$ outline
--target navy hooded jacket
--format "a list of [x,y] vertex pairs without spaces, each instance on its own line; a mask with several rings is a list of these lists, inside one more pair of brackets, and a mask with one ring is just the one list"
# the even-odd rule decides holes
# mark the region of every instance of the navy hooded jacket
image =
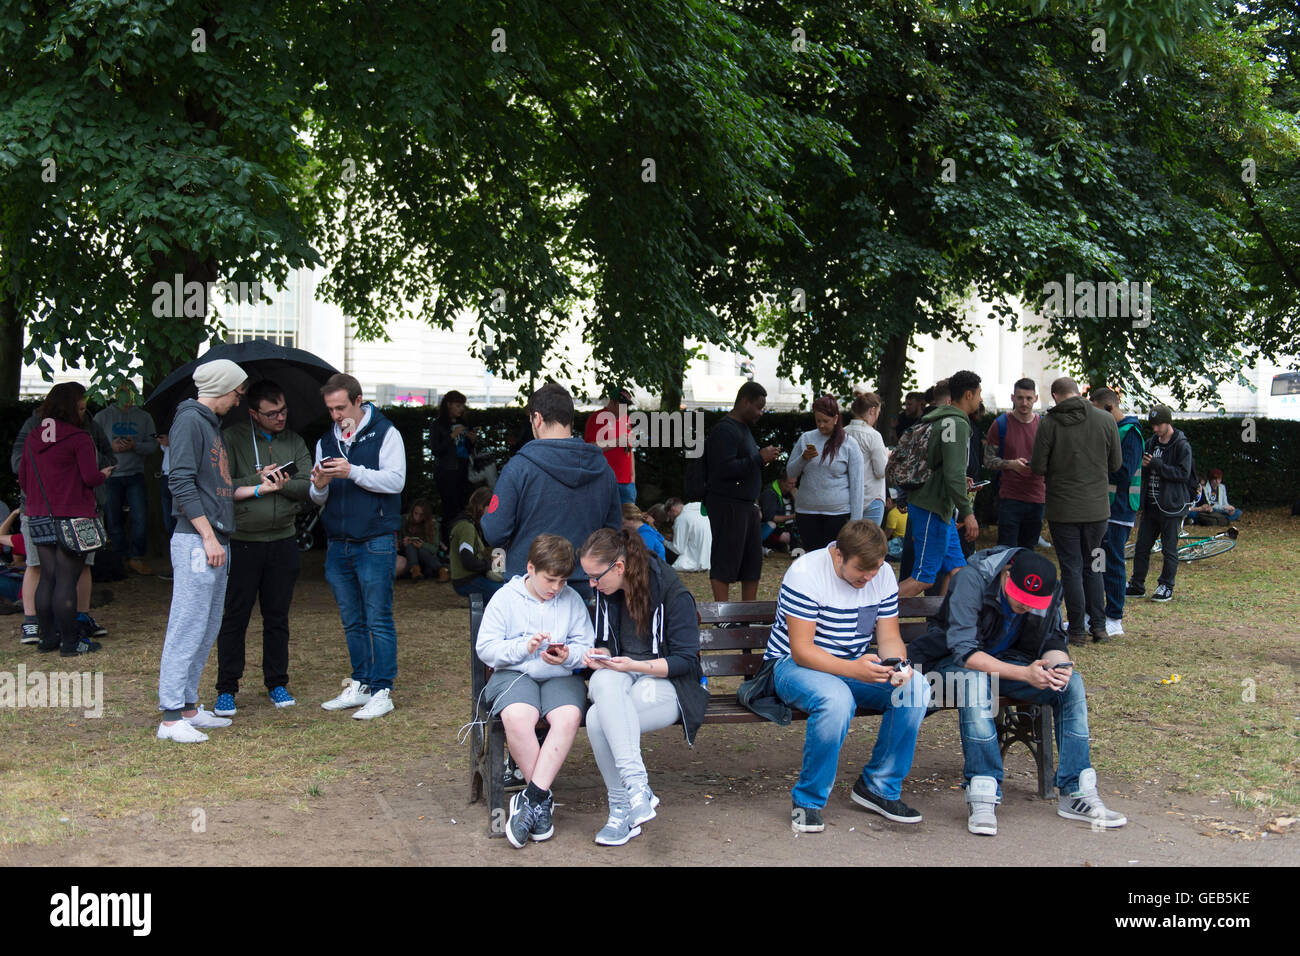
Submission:
[[[622,510],[614,475],[601,449],[576,436],[562,439],[538,439],[527,443],[507,462],[494,489],[494,494],[479,524],[489,546],[506,546],[506,576],[525,574],[529,548],[537,534],[550,533],[567,537],[577,551],[593,531],[603,527],[622,529]],[[580,565],[576,564],[569,581],[587,581]]]

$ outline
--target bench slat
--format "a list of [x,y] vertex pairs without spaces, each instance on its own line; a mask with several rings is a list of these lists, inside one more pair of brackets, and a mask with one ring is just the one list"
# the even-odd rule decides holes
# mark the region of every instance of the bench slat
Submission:
[[714,655],[702,654],[700,658],[702,671],[707,677],[738,676],[750,677],[757,673],[762,664],[762,654],[726,654]]
[[765,649],[770,631],[769,627],[723,628],[702,628],[699,632],[699,637],[701,650]]

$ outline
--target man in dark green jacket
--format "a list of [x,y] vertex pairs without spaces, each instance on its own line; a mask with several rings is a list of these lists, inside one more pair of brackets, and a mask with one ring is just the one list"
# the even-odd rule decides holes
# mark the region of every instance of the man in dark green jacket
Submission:
[[1055,405],[1044,415],[1035,439],[1030,464],[1031,472],[1046,476],[1046,516],[1057,555],[1068,618],[1068,633],[1071,644],[1086,643],[1089,631],[1094,642],[1106,641],[1104,580],[1105,552],[1102,546],[1110,514],[1109,476],[1122,466],[1121,445],[1115,418],[1083,399],[1076,381],[1064,376],[1055,380],[1050,388]]
[[282,708],[296,703],[287,688],[288,678],[289,609],[300,563],[296,539],[296,517],[308,494],[312,457],[301,436],[287,428],[287,404],[281,387],[266,378],[251,385],[245,398],[250,420],[224,431],[233,486],[259,485],[267,473],[296,462],[297,474],[277,486],[274,492],[236,500],[228,584],[218,644],[217,697],[213,712],[220,717],[236,714],[235,696],[245,667],[245,637],[254,602],[259,601],[263,620],[263,670],[265,686],[275,707]]
[[915,558],[910,576],[899,583],[899,597],[904,598],[919,595],[939,581],[941,594],[945,592],[950,574],[967,563],[960,544],[954,512],[961,521],[967,538],[972,541],[978,536],[979,528],[968,493],[967,467],[970,448],[971,416],[981,405],[982,393],[979,376],[969,371],[958,371],[948,381],[952,404],[940,405],[924,415],[916,427],[928,426],[927,457],[930,473],[922,488],[908,495],[909,533],[913,540]]

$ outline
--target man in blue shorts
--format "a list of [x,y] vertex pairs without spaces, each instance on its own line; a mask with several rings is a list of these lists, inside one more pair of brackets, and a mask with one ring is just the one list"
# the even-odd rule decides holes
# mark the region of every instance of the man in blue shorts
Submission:
[[913,541],[914,561],[910,576],[899,583],[899,596],[905,598],[920,595],[938,582],[940,595],[946,592],[949,576],[966,563],[959,538],[954,512],[962,522],[967,539],[973,541],[978,536],[979,528],[968,493],[967,469],[970,433],[970,417],[980,406],[982,395],[979,375],[969,371],[959,371],[948,379],[951,404],[938,406],[924,416],[917,427],[930,426],[926,454],[931,473],[920,489],[908,494],[909,532]]

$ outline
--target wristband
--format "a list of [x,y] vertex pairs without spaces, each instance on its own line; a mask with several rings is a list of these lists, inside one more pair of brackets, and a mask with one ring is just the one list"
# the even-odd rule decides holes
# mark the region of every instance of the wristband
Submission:
[[259,484],[255,489],[254,497],[260,498],[260,490],[261,486]]

